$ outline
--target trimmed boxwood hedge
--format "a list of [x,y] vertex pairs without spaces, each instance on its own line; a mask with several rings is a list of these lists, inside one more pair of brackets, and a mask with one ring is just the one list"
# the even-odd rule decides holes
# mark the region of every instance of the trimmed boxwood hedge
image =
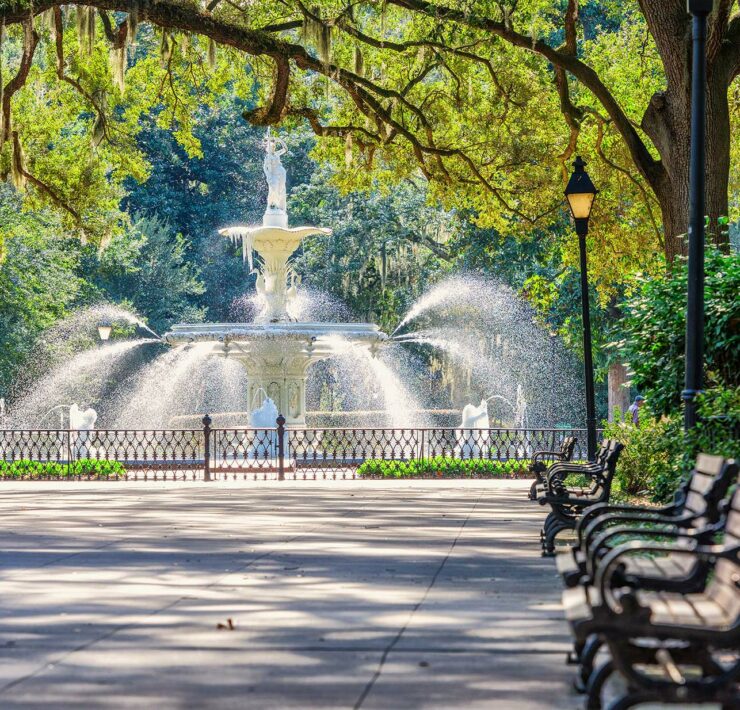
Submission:
[[116,477],[125,475],[126,469],[120,462],[108,460],[82,459],[75,461],[70,465],[56,462],[43,462],[23,459],[10,462],[0,461],[0,478],[11,479],[62,478],[82,476],[89,477]]
[[507,460],[459,459],[440,456],[421,460],[402,461],[375,459],[369,459],[360,465],[357,472],[359,476],[369,478],[402,478],[423,477],[438,478],[509,477],[526,474],[531,461],[527,460]]

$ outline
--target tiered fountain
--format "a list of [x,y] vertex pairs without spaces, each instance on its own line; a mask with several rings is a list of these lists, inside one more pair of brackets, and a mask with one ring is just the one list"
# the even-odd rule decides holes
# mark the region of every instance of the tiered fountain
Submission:
[[268,184],[268,202],[261,226],[234,226],[220,230],[220,234],[242,245],[243,255],[252,272],[257,272],[256,288],[264,304],[263,310],[253,323],[177,324],[164,336],[167,342],[174,345],[192,342],[211,343],[214,353],[236,359],[245,365],[248,378],[249,410],[260,408],[268,397],[285,416],[287,425],[306,427],[306,380],[310,364],[333,356],[340,350],[353,346],[373,349],[388,337],[375,325],[367,323],[331,323],[297,322],[290,316],[291,304],[295,299],[299,285],[290,263],[291,256],[306,237],[318,234],[331,234],[330,230],[312,226],[289,227],[286,203],[286,172],[280,158],[287,150],[285,142],[270,135],[269,128],[264,145],[266,152],[263,168]]

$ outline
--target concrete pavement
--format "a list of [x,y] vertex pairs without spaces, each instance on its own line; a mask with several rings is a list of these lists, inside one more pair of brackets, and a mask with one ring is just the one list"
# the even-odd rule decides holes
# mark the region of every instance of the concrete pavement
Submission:
[[437,708],[566,709],[579,705],[569,686],[570,672],[563,663],[569,640],[559,605],[560,588],[552,561],[539,557],[538,532],[545,511],[526,500],[527,481],[348,481],[344,482],[182,483],[0,483],[0,509],[3,543],[0,558],[0,708]]

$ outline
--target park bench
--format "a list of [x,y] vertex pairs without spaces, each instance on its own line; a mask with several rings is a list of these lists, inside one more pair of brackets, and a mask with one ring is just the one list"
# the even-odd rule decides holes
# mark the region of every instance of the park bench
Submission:
[[551,463],[540,477],[541,481],[535,480],[530,490],[530,499],[535,501],[548,492],[547,481],[551,474],[553,475],[553,480],[558,478],[563,479],[572,474],[578,474],[583,473],[587,475],[589,470],[597,471],[602,467],[605,459],[609,452],[609,446],[612,440],[603,440],[593,460],[588,462],[556,461]]
[[[611,549],[599,564],[593,585],[566,589],[563,595],[563,603],[577,646],[587,640],[578,660],[581,664],[580,680],[587,680],[588,708],[601,708],[601,693],[607,680],[616,670],[626,682],[626,691],[608,707],[612,710],[632,707],[638,703],[657,702],[679,704],[714,702],[725,708],[739,708],[740,649],[740,489],[736,489],[717,528],[725,531],[722,545],[689,543],[684,539],[676,546],[635,540]],[[647,555],[689,559],[692,564],[704,563],[708,571],[701,591],[668,591],[636,585],[625,586],[623,570],[631,557]],[[605,642],[610,656],[593,671],[596,653]]]
[[[548,470],[545,485],[545,492],[537,498],[541,506],[549,505],[551,509],[546,519],[541,532],[541,540],[544,556],[554,556],[555,538],[562,530],[574,529],[580,516],[585,509],[595,504],[608,501],[618,459],[624,445],[614,440],[608,440],[603,443],[595,462],[586,464],[555,464]],[[579,474],[586,477],[589,482],[586,486],[568,486],[566,479],[571,474]]]
[[530,488],[529,497],[530,500],[536,500],[537,496],[538,486],[544,486],[545,482],[545,474],[550,464],[546,463],[543,459],[550,458],[559,463],[571,461],[577,441],[576,437],[569,436],[564,438],[558,451],[553,451],[545,450],[535,451],[532,456],[532,462],[529,467],[529,472],[535,475],[535,480]]
[[[557,568],[567,586],[572,587],[579,583],[588,583],[596,563],[614,544],[626,535],[658,536],[667,531],[678,533],[685,532],[701,544],[711,542],[712,526],[720,517],[719,507],[736,475],[735,465],[721,457],[699,454],[691,474],[676,493],[673,504],[657,508],[602,503],[587,509],[576,524],[577,543],[557,555]],[[628,570],[631,575],[652,577],[662,562],[650,559],[635,559]],[[665,577],[676,576],[677,567],[683,567],[682,585],[690,584],[688,562],[680,563],[674,560],[666,560]],[[693,577],[703,581],[704,575],[699,564],[693,571]]]

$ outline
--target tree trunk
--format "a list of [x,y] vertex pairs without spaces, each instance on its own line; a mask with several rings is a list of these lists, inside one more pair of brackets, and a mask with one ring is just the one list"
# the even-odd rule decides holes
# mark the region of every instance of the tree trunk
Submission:
[[615,410],[619,410],[622,415],[626,412],[630,404],[629,395],[629,388],[625,386],[627,379],[627,372],[626,368],[622,363],[615,363],[610,364],[608,372],[608,421],[613,423],[614,419]]
[[[652,186],[660,204],[664,226],[666,259],[670,262],[677,256],[687,254],[687,237],[689,215],[689,183],[691,116],[690,75],[685,76],[686,85],[681,91],[671,90],[654,95],[641,126],[653,141],[660,154],[665,170],[662,179]],[[729,244],[727,233],[719,228],[719,219],[728,215],[728,190],[730,163],[730,121],[728,95],[728,75],[725,67],[719,64],[709,69],[707,92],[706,183],[706,208],[710,223],[707,240],[726,250]]]

